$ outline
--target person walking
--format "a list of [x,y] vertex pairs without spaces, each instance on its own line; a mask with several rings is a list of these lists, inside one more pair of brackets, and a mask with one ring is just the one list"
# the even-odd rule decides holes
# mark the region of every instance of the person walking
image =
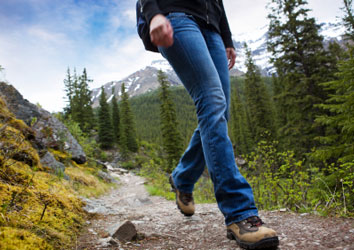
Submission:
[[246,180],[240,173],[236,164],[232,144],[228,136],[227,122],[229,118],[230,92],[229,71],[235,64],[236,54],[222,0],[141,0],[142,12],[149,26],[151,42],[157,46],[160,53],[170,63],[194,102],[198,120],[198,126],[193,133],[190,143],[170,177],[170,183],[176,193],[176,203],[181,212],[187,216],[192,216],[195,211],[193,196],[194,185],[202,174],[206,165],[214,186],[215,197],[219,208],[225,218],[228,238],[236,240],[241,247],[248,249],[257,249],[273,247],[277,247],[279,241],[275,231],[264,226],[255,204],[252,189]]

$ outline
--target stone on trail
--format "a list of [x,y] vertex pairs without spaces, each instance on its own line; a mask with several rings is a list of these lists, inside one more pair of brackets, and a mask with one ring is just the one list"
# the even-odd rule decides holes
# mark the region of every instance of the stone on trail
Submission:
[[137,231],[135,225],[130,221],[125,221],[120,225],[116,231],[112,236],[112,238],[118,239],[120,241],[131,241],[136,239],[137,237]]

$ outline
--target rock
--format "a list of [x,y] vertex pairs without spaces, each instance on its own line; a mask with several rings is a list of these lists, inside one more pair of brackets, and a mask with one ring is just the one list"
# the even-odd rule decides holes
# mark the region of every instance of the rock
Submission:
[[108,241],[111,246],[118,246],[119,244],[119,243],[116,239],[110,238],[110,240]]
[[62,149],[71,154],[72,158],[76,163],[81,164],[86,163],[86,156],[81,147],[65,126],[56,118],[47,111],[31,103],[22,96],[14,87],[3,82],[0,82],[0,94],[6,102],[8,108],[16,117],[18,119],[22,120],[34,130],[35,134],[34,143],[38,150],[42,150],[47,148]]
[[54,157],[50,152],[46,152],[44,156],[40,159],[40,161],[42,165],[50,167],[54,172],[55,174],[59,175],[63,174],[66,179],[69,179],[69,177],[64,173],[65,169],[65,165],[62,163],[57,161]]
[[[40,113],[41,115],[33,126],[32,128],[36,131],[36,138],[38,139],[48,147],[55,148],[59,149],[61,147],[65,148],[65,151],[71,154],[71,158],[78,164],[82,164],[86,162],[86,156],[81,147],[76,140],[71,134],[64,124],[62,124],[59,120],[43,109],[40,109]],[[60,145],[64,143],[65,141],[64,145]]]
[[110,169],[110,171],[117,173],[122,175],[125,174],[129,173],[129,171],[125,169],[117,167],[115,168]]
[[100,170],[99,172],[98,170],[98,176],[104,180],[105,182],[110,183],[117,183],[117,180],[112,177],[109,173],[104,172]]
[[242,159],[244,158],[239,157],[235,157],[235,160],[238,167],[239,165],[239,167],[243,166],[247,163],[246,160]]
[[131,241],[136,239],[137,237],[137,231],[135,225],[130,221],[125,221],[125,222],[121,224],[114,234],[113,233],[112,238],[117,239],[120,241]]

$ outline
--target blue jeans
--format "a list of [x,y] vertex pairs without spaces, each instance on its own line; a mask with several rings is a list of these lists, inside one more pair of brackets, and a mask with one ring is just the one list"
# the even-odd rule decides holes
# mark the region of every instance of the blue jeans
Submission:
[[189,145],[172,174],[173,180],[178,190],[187,193],[192,193],[194,185],[202,174],[206,164],[214,186],[215,195],[219,208],[225,217],[225,223],[228,225],[234,222],[238,222],[252,216],[258,215],[250,185],[240,173],[236,165],[232,144],[228,136],[227,122],[229,114],[230,90],[228,62],[224,45],[220,35],[216,32],[200,28],[193,17],[182,13],[171,13],[167,17],[170,21],[174,30],[174,44],[168,48],[158,47],[161,54],[168,60],[192,98],[196,107],[198,126],[193,135]]

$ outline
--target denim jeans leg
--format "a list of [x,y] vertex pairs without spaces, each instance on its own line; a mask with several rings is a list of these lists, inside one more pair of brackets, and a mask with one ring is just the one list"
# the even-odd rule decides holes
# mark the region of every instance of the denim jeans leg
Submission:
[[[174,45],[168,48],[159,48],[160,52],[171,64],[195,103],[199,125],[192,138],[191,143],[181,160],[173,176],[178,188],[187,188],[183,192],[191,188],[202,173],[204,166],[200,152],[203,152],[205,162],[214,185],[215,196],[219,207],[224,216],[227,225],[233,222],[240,221],[250,216],[257,215],[257,209],[254,203],[253,194],[250,186],[240,173],[235,163],[232,145],[228,136],[227,125],[227,117],[229,97],[229,89],[224,94],[222,79],[229,77],[221,70],[227,63],[226,55],[222,39],[218,33],[210,31],[202,31],[192,18],[182,13],[173,13],[168,16],[174,29]],[[198,159],[193,159],[193,152],[199,154]],[[176,174],[182,168],[183,175]],[[197,148],[200,139],[202,146]]]

